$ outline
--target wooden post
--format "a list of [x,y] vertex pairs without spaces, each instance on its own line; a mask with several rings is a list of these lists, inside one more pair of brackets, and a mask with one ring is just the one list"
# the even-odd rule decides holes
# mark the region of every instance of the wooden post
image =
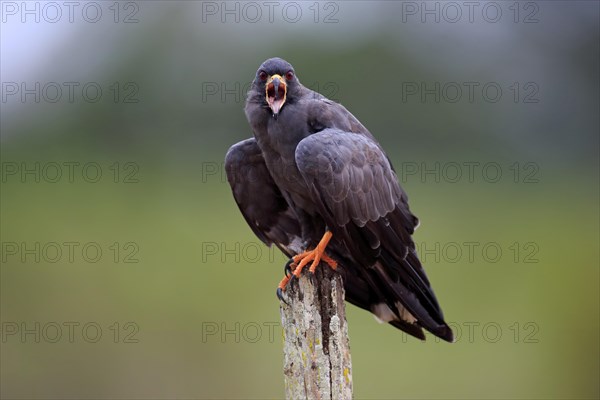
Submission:
[[345,314],[344,291],[342,279],[339,273],[331,270],[328,266],[321,264],[313,275],[306,270],[302,273],[301,278],[287,288],[285,293],[288,304],[281,303],[281,314],[284,338],[284,369],[286,398],[290,400],[303,399],[352,399],[352,372],[347,325]]

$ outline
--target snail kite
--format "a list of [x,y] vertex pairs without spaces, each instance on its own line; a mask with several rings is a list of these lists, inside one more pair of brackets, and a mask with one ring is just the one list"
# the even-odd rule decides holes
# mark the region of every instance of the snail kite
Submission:
[[299,81],[292,66],[282,58],[267,59],[259,68],[247,97],[245,113],[255,136],[232,146],[226,156],[225,167],[235,200],[251,229],[267,245],[274,244],[290,258],[289,270],[277,289],[279,298],[291,278],[298,277],[306,265],[312,273],[320,262],[334,269],[339,265],[343,275],[347,301],[371,312],[378,318],[420,339],[425,339],[422,328],[447,341],[453,341],[453,333],[444,320],[442,312],[418,257],[411,237],[419,221],[410,211],[406,194],[400,186],[390,161],[374,137],[346,108],[303,86]]

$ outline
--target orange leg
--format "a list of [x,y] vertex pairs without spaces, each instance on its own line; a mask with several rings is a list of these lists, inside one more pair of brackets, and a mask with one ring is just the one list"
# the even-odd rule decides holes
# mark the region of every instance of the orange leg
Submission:
[[[332,236],[332,232],[326,231],[322,238],[315,249],[305,251],[293,257],[292,258],[290,266],[293,275],[297,278],[299,278],[302,271],[307,264],[312,261],[309,272],[314,273],[320,261],[323,261],[331,267],[335,271],[337,267],[337,262],[326,254],[325,250]],[[282,293],[286,288],[292,277],[292,276],[287,274],[280,282],[277,289],[277,294],[279,299],[285,301],[282,296]]]
[[308,263],[312,261],[309,271],[314,274],[320,261],[324,261],[331,269],[335,270],[337,267],[337,261],[330,257],[325,253],[325,249],[331,238],[333,236],[331,232],[327,231],[323,236],[315,249],[305,251],[292,257],[290,266],[292,270],[292,275],[285,275],[277,287],[277,297],[282,301],[287,304],[287,303],[283,297],[283,293],[293,277],[299,278],[303,268],[308,265]]
[[278,286],[278,289],[285,290],[286,287],[289,282],[290,278],[290,277],[286,275],[280,282]]
[[321,260],[325,261],[334,271],[337,267],[337,262],[327,255],[325,252],[326,247],[332,236],[332,232],[326,231],[319,243],[314,250],[306,251],[298,255],[293,258],[294,262],[297,266],[293,272],[296,277],[299,277],[303,269],[308,263],[312,261],[309,271],[314,274],[316,268]]

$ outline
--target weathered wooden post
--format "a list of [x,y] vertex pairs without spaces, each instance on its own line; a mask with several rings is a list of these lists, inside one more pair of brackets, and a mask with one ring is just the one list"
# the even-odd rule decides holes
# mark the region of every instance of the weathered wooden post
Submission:
[[326,266],[320,266],[313,275],[307,271],[301,275],[300,279],[288,286],[285,293],[289,304],[281,303],[281,314],[284,338],[284,367],[286,399],[352,399],[352,372],[347,323],[345,315],[344,288],[341,275]]

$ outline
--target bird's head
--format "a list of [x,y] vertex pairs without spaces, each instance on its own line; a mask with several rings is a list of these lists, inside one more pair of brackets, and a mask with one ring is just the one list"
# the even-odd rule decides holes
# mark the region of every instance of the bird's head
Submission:
[[291,64],[280,58],[271,58],[262,63],[257,71],[254,83],[254,87],[259,93],[264,94],[264,101],[269,107],[274,118],[277,119],[278,116],[286,102],[293,101],[300,86],[294,70]]

